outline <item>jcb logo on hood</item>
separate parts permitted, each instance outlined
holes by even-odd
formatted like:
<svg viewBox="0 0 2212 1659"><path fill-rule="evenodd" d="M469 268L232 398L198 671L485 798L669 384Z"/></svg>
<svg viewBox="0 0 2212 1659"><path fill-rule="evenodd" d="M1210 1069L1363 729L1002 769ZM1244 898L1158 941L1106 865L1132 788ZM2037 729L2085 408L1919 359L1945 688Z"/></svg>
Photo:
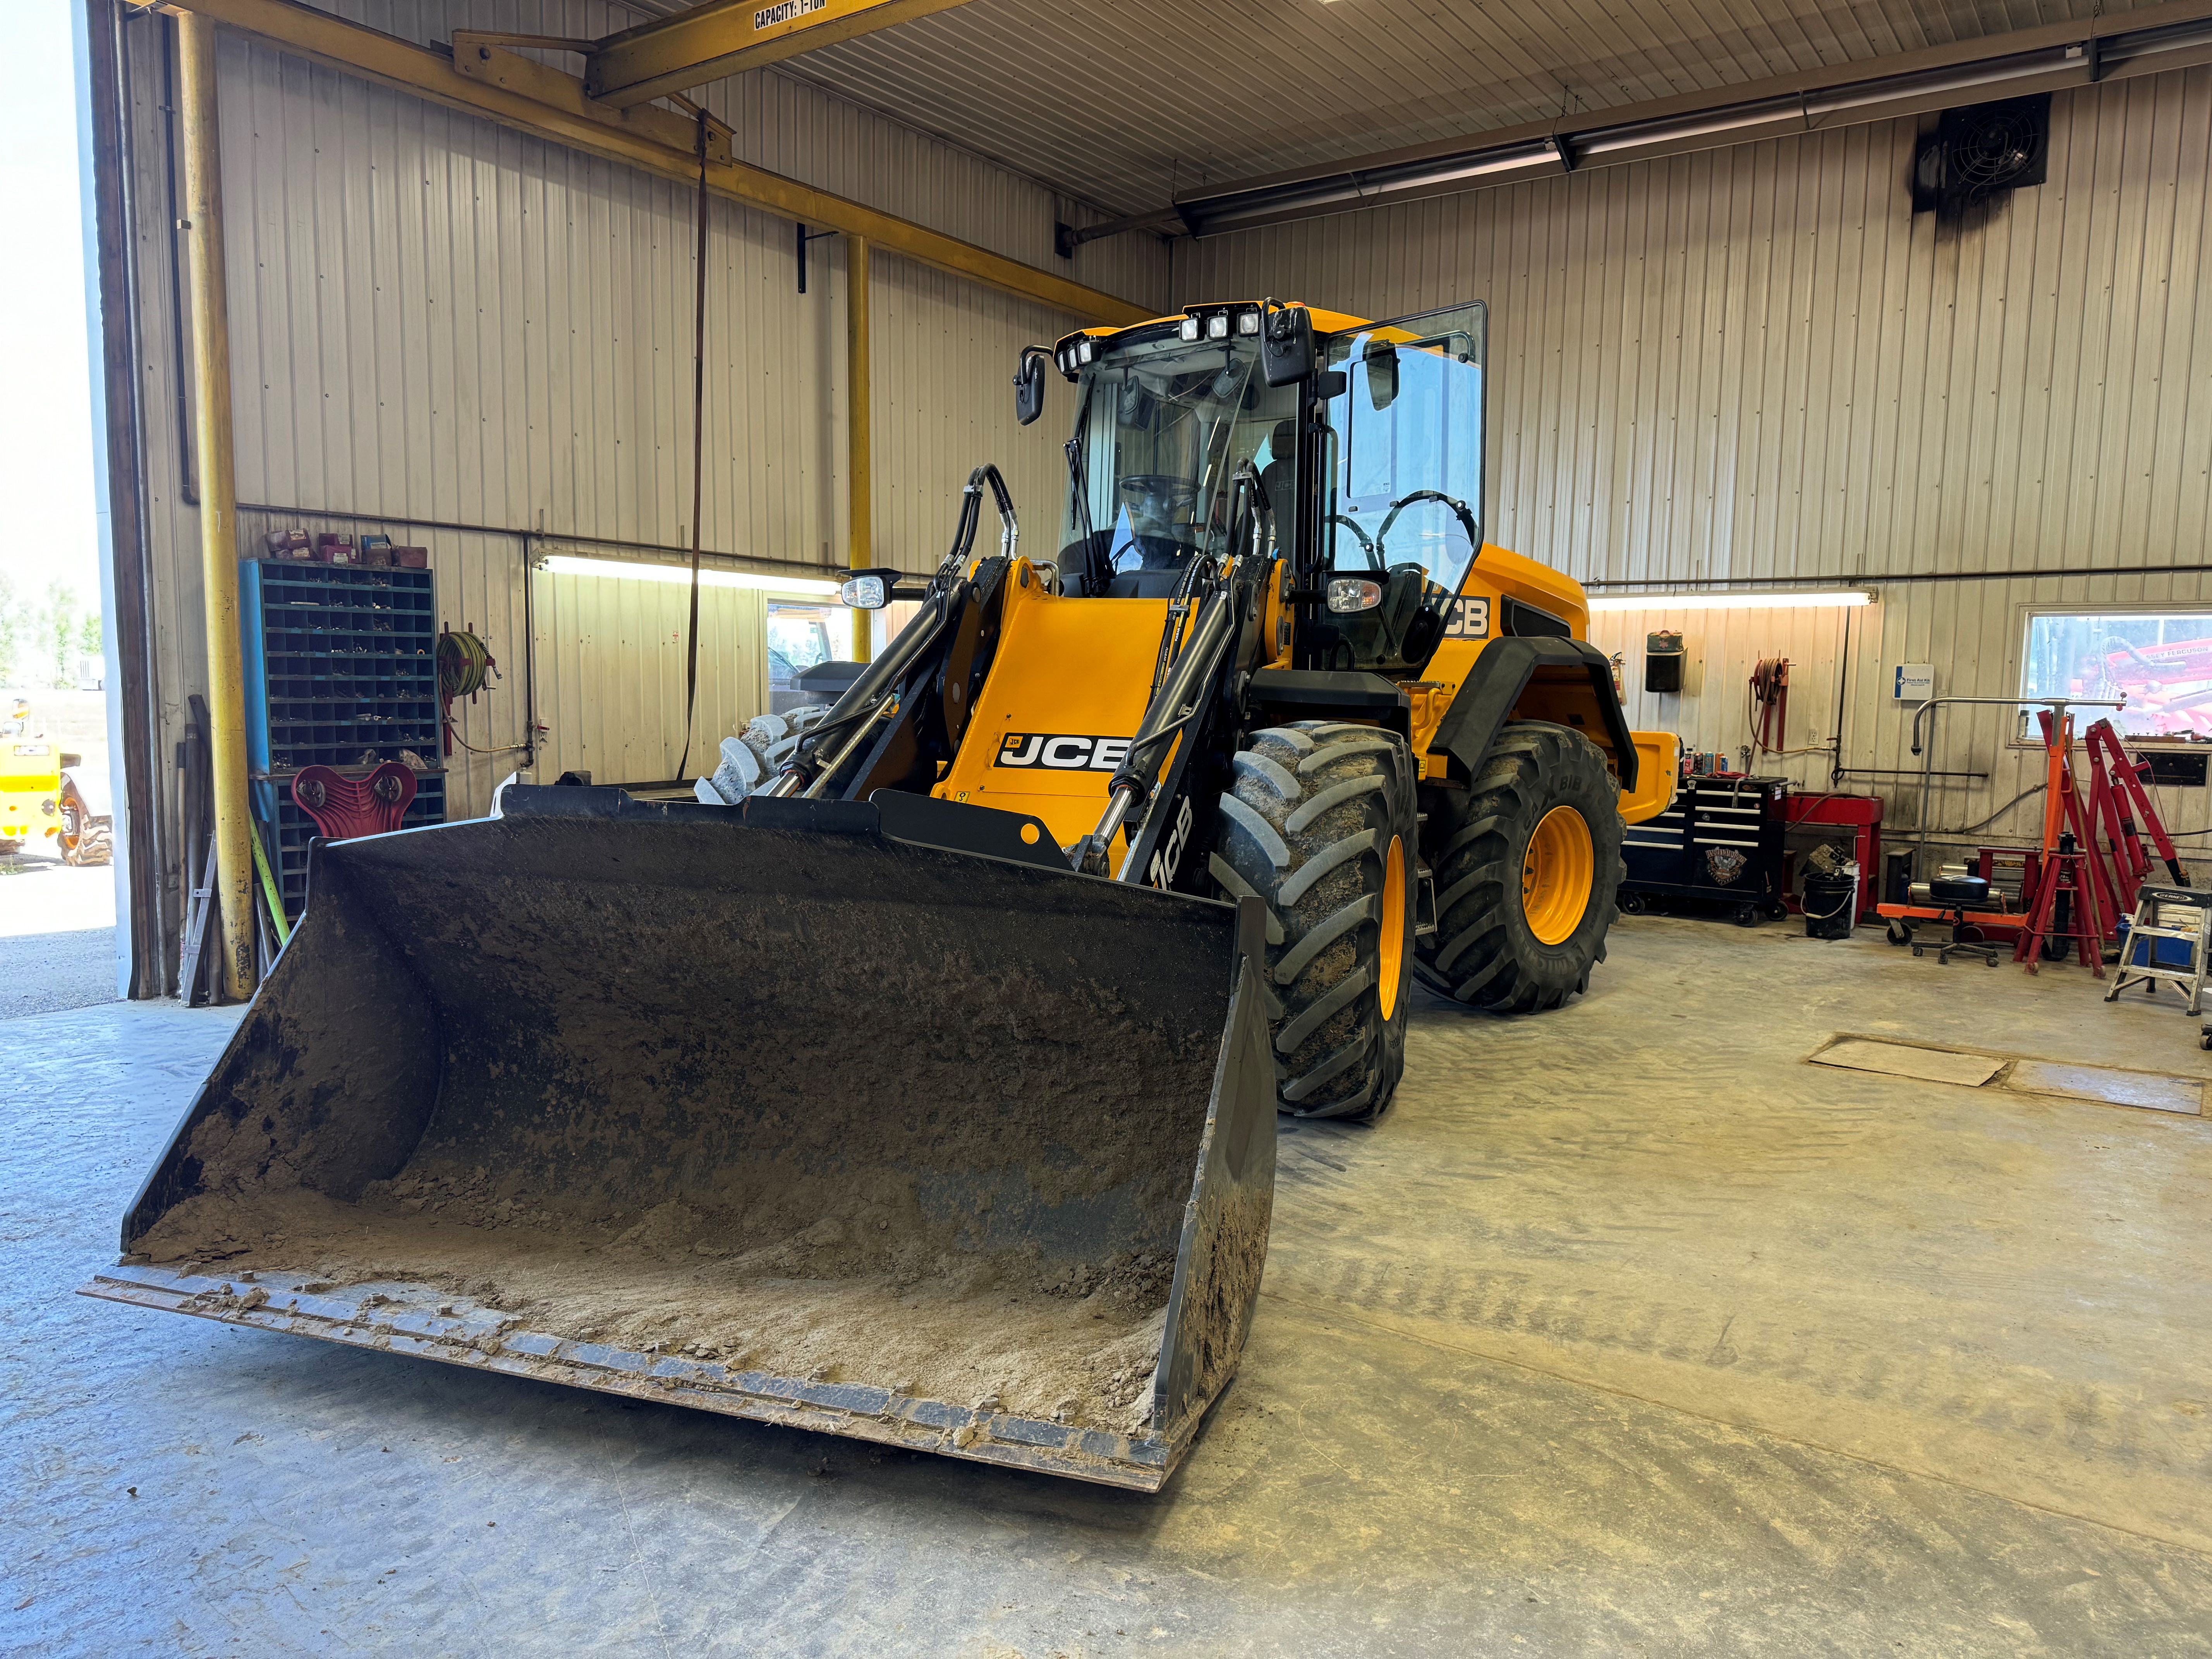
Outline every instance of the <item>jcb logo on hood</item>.
<svg viewBox="0 0 2212 1659"><path fill-rule="evenodd" d="M1446 637L1482 639L1488 638L1490 629L1490 599L1486 596L1462 596L1453 601L1447 616Z"/></svg>
<svg viewBox="0 0 2212 1659"><path fill-rule="evenodd" d="M1125 761L1132 739L1123 737L1017 733L1006 734L994 761L997 767L1114 772Z"/></svg>

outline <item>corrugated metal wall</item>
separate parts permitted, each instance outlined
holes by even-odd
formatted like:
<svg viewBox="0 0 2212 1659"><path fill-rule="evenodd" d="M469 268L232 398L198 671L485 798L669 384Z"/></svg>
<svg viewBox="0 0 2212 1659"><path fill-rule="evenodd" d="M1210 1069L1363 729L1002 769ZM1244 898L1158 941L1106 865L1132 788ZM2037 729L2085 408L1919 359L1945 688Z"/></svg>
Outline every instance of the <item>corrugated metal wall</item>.
<svg viewBox="0 0 2212 1659"><path fill-rule="evenodd" d="M1176 246L1176 292L1287 294L1380 317L1482 297L1492 304L1491 537L1591 582L1868 581L1881 597L1854 629L1844 763L1865 769L1913 765L1887 696L1887 666L1934 660L1942 694L2012 695L2024 603L2204 601L2201 569L2160 574L2212 560L2212 296L2203 241L2212 153L2212 71L2200 70L2056 95L2049 183L2015 193L1984 223L1954 229L1908 210L1915 123L1866 126ZM1823 613L1705 613L1678 621L1708 651L1707 692L1666 713L1695 747L1744 743L1743 680L1758 656L1833 661ZM2033 757L1998 744L1994 721L1953 714L1939 766L1992 775L1933 804L1939 823L1971 824L2037 780ZM1856 778L1890 798L1892 819L1914 820L1917 792L1906 780ZM1661 623L1651 616L1615 615L1596 630L1611 649ZM2175 828L2207 824L2204 792L2167 792ZM1808 716L1834 694L1818 674L1792 705ZM2033 803L1999 817L1991 832L2032 833Z"/></svg>
<svg viewBox="0 0 2212 1659"><path fill-rule="evenodd" d="M694 198L678 186L296 59L226 32L218 52L240 500L284 510L241 514L244 535L281 526L389 533L430 547L444 617L477 624L507 677L463 719L464 740L497 752L525 738L524 531L536 552L592 552L569 538L684 546L689 539ZM720 200L711 204L704 542L737 558L842 566L846 555L844 255L836 238L814 244L806 295L799 295L791 223ZM1026 431L1012 421L1010 376L1019 347L1064 333L1073 320L878 252L873 264L874 543L881 562L922 570L943 553L968 470L996 459L1042 540L1056 535L1066 399ZM1152 238L1091 243L1072 264L1054 258L1051 227L1066 206L1030 180L769 72L717 86L708 101L734 126L740 156L1100 287L1144 298L1165 291L1165 253ZM186 696L205 686L196 515L189 501L171 285L165 21L144 15L127 26L143 383L163 757L181 734ZM682 746L680 639L671 671L666 588L629 581L540 577L536 699L551 761L622 778L667 776ZM704 752L763 704L758 595L720 588L707 602L697 739ZM602 34L635 21L619 8L393 1L331 7L353 20L428 44L459 26ZM483 811L513 754L456 754L455 813Z"/></svg>
<svg viewBox="0 0 2212 1659"><path fill-rule="evenodd" d="M562 667L558 676L540 675L540 718L549 728L536 772L545 781L570 770L586 771L599 783L645 782L674 778L682 752L687 585L541 571L534 592L538 659ZM769 707L764 636L765 596L758 591L703 585L701 594L696 713L688 775L712 770L718 739Z"/></svg>

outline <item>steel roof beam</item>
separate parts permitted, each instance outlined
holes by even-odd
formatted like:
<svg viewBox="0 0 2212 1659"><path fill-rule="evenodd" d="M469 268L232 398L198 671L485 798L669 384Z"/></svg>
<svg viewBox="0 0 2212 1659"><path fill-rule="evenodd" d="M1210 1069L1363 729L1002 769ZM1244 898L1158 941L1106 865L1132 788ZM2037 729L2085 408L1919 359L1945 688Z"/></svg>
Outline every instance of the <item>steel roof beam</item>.
<svg viewBox="0 0 2212 1659"><path fill-rule="evenodd" d="M557 102L545 87L503 84L508 76L465 75L450 57L289 0L155 0L155 9L201 15L315 63L477 115L562 145L696 186L700 167L694 136L678 146L659 137L665 121L696 135L695 124L664 111L621 111L588 103L576 78L544 69L564 85ZM1122 325L1148 319L1156 311L906 220L735 160L715 160L711 131L707 182L713 193L776 216L866 238L876 248L1088 321Z"/></svg>
<svg viewBox="0 0 2212 1659"><path fill-rule="evenodd" d="M625 107L963 4L968 0L706 0L706 3L603 39L587 57L584 78L587 95L617 107Z"/></svg>

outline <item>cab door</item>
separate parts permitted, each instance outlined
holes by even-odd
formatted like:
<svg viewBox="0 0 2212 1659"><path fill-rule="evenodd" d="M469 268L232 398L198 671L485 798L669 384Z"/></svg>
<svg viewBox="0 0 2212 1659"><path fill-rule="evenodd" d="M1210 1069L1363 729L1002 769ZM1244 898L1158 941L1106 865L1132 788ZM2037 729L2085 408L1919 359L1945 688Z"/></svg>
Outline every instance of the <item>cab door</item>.
<svg viewBox="0 0 2212 1659"><path fill-rule="evenodd" d="M1382 598L1370 612L1324 614L1317 629L1316 667L1391 668L1407 623L1423 603L1457 593L1481 544L1484 482L1486 307L1475 303L1368 326L1328 338L1324 362L1341 380L1325 376L1325 422L1316 460L1321 486L1318 538L1323 576L1370 579L1382 587Z"/></svg>

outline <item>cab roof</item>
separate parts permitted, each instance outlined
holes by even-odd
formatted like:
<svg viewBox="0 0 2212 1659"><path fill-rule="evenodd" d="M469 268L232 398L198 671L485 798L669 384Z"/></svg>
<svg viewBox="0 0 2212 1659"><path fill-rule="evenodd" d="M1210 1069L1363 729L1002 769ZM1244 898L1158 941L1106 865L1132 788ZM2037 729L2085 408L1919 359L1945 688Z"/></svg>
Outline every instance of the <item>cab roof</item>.
<svg viewBox="0 0 2212 1659"><path fill-rule="evenodd" d="M1232 300L1188 303L1179 312L1124 325L1096 325L1068 333L1055 343L1055 349L1071 341L1089 337L1101 342L1139 337L1148 337L1156 331L1176 329L1184 317L1194 313L1258 307L1262 301L1249 300ZM1316 334L1336 334L1370 327L1367 319L1291 301L1281 303L1309 311Z"/></svg>

